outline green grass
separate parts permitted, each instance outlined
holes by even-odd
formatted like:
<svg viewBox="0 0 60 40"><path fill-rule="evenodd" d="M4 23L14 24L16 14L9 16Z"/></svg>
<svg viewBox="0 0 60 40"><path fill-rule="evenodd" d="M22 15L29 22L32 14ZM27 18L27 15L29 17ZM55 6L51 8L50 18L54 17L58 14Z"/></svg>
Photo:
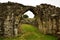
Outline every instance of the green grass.
<svg viewBox="0 0 60 40"><path fill-rule="evenodd" d="M49 35L45 35L40 33L37 28L31 25L23 24L22 24L21 28L24 34L22 35L24 35L23 38L27 40L57 40L57 38L53 36Z"/></svg>
<svg viewBox="0 0 60 40"><path fill-rule="evenodd" d="M31 25L26 24L22 24L20 28L21 28L22 32L22 33L19 37L11 38L6 38L3 40L57 40L57 37L56 37L49 35L45 35L40 33L37 28ZM1 38L1 40L2 40L2 39Z"/></svg>

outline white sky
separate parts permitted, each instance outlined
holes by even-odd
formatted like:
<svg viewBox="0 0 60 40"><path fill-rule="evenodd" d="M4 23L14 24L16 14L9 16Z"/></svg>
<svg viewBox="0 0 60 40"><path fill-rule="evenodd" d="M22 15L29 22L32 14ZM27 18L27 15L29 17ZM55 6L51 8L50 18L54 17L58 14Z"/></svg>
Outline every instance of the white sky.
<svg viewBox="0 0 60 40"><path fill-rule="evenodd" d="M0 2L8 2L8 1L20 3L25 5L34 6L42 4L40 3L45 3L57 6L58 7L60 7L60 0L0 0ZM32 17L33 15L32 14L28 15ZM26 12L29 14L31 12Z"/></svg>
<svg viewBox="0 0 60 40"><path fill-rule="evenodd" d="M28 18L34 18L34 14L30 11L28 11L24 14L26 14L30 17Z"/></svg>

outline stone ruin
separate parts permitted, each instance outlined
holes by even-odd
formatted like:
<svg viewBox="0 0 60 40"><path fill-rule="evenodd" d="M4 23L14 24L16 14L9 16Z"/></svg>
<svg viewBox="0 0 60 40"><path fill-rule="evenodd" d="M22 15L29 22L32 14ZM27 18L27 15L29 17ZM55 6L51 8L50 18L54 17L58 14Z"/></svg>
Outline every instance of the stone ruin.
<svg viewBox="0 0 60 40"><path fill-rule="evenodd" d="M59 35L60 35L60 8L59 7L55 7L55 6L48 4L44 4L38 5L35 7L31 6L27 6L17 3L10 2L6 3L0 3L0 36L6 37L10 37L17 36L21 33L20 29L21 31L20 27L21 23L21 18L22 20L21 16L26 12L29 10L32 11L35 16L35 19L37 24L36 24L40 32L46 34Z"/></svg>

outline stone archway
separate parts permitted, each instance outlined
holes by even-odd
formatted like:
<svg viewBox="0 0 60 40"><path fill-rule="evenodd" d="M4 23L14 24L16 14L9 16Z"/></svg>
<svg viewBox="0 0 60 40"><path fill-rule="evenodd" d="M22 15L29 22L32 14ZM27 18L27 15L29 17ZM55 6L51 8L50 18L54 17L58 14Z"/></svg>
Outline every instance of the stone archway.
<svg viewBox="0 0 60 40"><path fill-rule="evenodd" d="M18 4L18 3L8 2L8 3L0 3L0 18L2 18L0 19L1 21L3 21L3 29L0 29L0 32L2 31L3 33L2 32L3 36L9 37L9 36L17 36L19 31L18 32L19 25L21 21L21 17L26 11L30 10L30 11L32 11L34 14L35 15L36 21L37 22L37 26L40 31L41 32L45 34L58 34L59 33L60 34L60 8L59 7L56 7L52 5L49 5L49 4L42 4L35 7L32 7L32 6L25 6L21 4ZM2 27L1 25L0 27ZM2 19L2 20L1 19ZM58 21L58 22L57 22ZM2 23L1 23L2 24ZM53 30L53 31L52 31Z"/></svg>
<svg viewBox="0 0 60 40"><path fill-rule="evenodd" d="M35 20L35 15L32 13L34 12L32 12L29 10L22 15L22 19L21 23L22 23L25 24L23 23L29 24L33 24ZM26 18L26 16L27 16L27 17Z"/></svg>
<svg viewBox="0 0 60 40"><path fill-rule="evenodd" d="M34 15L35 21L34 19L35 23L34 22L33 26L38 26L38 23L37 18L38 20L37 16L38 16L35 11L34 8L35 7L29 7L29 9L25 10L22 14L18 15L20 17L19 24L17 25L21 25L22 16L25 12L30 11L34 14ZM17 31L20 33L22 31ZM20 29L19 28L19 30L20 30Z"/></svg>

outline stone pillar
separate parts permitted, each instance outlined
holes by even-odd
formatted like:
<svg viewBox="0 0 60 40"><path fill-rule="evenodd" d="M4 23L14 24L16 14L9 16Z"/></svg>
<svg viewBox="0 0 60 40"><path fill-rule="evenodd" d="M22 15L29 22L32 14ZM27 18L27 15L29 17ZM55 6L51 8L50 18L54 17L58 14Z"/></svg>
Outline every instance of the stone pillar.
<svg viewBox="0 0 60 40"><path fill-rule="evenodd" d="M48 30L48 34L52 34L52 22L51 18L49 18L49 22L48 23L49 27Z"/></svg>
<svg viewBox="0 0 60 40"><path fill-rule="evenodd" d="M52 33L53 35L56 34L56 28L57 28L56 24L56 20L57 19L53 18L53 23L52 27L53 25L52 29Z"/></svg>
<svg viewBox="0 0 60 40"><path fill-rule="evenodd" d="M9 15L8 15L4 22L4 36L7 37L13 36L13 25Z"/></svg>
<svg viewBox="0 0 60 40"><path fill-rule="evenodd" d="M57 29L56 34L60 34L60 20L59 15L56 19L56 23Z"/></svg>
<svg viewBox="0 0 60 40"><path fill-rule="evenodd" d="M60 16L59 16L59 32L60 32ZM60 34L60 33L59 33Z"/></svg>
<svg viewBox="0 0 60 40"><path fill-rule="evenodd" d="M19 21L19 17L17 16L15 16L14 28L14 35L17 36L18 34L18 29Z"/></svg>
<svg viewBox="0 0 60 40"><path fill-rule="evenodd" d="M3 18L0 18L0 36L3 36L4 32L4 27L3 29L4 22Z"/></svg>

